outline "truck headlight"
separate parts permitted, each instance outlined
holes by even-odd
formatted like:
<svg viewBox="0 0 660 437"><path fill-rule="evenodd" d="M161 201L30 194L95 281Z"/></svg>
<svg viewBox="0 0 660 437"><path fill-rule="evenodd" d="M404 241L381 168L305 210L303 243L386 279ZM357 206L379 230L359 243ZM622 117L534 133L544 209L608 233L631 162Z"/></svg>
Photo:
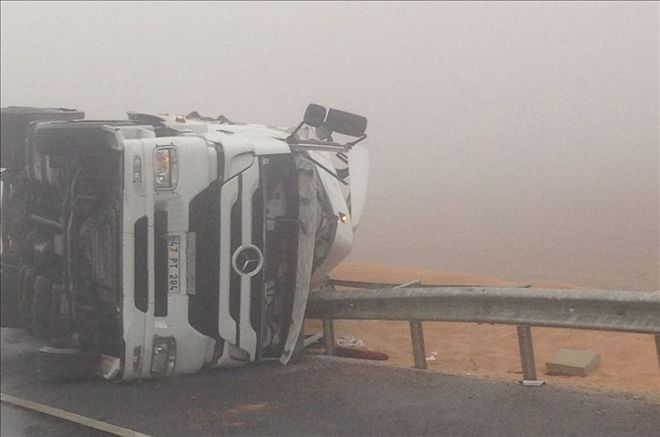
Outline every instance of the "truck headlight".
<svg viewBox="0 0 660 437"><path fill-rule="evenodd" d="M151 365L151 371L152 375L159 376L171 375L175 369L176 359L176 341L174 337L166 337L154 336L153 343L153 351Z"/></svg>
<svg viewBox="0 0 660 437"><path fill-rule="evenodd" d="M155 150L154 155L154 179L155 189L160 190L166 190L175 188L178 180L177 153L174 148L160 148Z"/></svg>

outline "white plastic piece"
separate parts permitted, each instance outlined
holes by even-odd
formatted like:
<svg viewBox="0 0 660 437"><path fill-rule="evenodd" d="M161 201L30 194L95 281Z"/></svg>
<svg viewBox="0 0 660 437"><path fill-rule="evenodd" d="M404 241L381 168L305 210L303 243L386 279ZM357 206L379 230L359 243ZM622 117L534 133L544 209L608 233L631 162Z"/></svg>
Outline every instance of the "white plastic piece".
<svg viewBox="0 0 660 437"><path fill-rule="evenodd" d="M541 380L523 380L521 381L520 381L523 386L530 387L539 387L544 385L545 383L545 381Z"/></svg>
<svg viewBox="0 0 660 437"><path fill-rule="evenodd" d="M112 356L106 355L101 355L99 363L98 371L98 375L106 379L111 380L115 378L118 374L120 370L121 364L120 358Z"/></svg>

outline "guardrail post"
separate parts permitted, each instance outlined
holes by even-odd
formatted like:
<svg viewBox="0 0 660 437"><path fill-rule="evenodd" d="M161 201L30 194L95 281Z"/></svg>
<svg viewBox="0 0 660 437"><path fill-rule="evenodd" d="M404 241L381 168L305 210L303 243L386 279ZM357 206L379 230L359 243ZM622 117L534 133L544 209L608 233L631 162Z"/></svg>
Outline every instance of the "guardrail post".
<svg viewBox="0 0 660 437"><path fill-rule="evenodd" d="M411 320L410 323L411 335L413 351L414 358L415 368L422 369L426 369L427 366L424 341L423 336L422 322L417 320Z"/></svg>
<svg viewBox="0 0 660 437"><path fill-rule="evenodd" d="M336 354L335 347L335 336L333 320L331 319L324 319L322 322L323 326L324 342L324 347L326 355L334 356Z"/></svg>
<svg viewBox="0 0 660 437"><path fill-rule="evenodd" d="M659 368L660 366L660 335L656 334L655 337L656 350L657 354Z"/></svg>
<svg viewBox="0 0 660 437"><path fill-rule="evenodd" d="M539 386L544 384L544 381L537 380L534 355L533 343L530 325L517 325L518 339L523 377L522 384L526 386Z"/></svg>

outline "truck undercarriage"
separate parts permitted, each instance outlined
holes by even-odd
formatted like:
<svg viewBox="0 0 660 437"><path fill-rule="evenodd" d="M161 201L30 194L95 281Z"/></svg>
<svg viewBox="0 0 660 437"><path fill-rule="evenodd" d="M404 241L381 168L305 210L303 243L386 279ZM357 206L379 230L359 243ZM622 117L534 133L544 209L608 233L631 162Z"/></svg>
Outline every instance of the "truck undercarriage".
<svg viewBox="0 0 660 437"><path fill-rule="evenodd" d="M3 316L21 324L35 335L49 339L51 344L60 347L95 351L100 354L121 355L121 314L118 309L121 274L121 260L119 256L121 211L121 151L107 147L78 147L74 142L60 148L57 141L49 142L52 132L36 131L27 152L32 158L26 172L19 173L8 171L3 175L2 235L3 239L2 271L4 286ZM94 125L80 125L81 139L94 128ZM95 138L87 144L99 143L103 140ZM10 293L9 287L15 287L15 293ZM51 149L43 147L48 142Z"/></svg>

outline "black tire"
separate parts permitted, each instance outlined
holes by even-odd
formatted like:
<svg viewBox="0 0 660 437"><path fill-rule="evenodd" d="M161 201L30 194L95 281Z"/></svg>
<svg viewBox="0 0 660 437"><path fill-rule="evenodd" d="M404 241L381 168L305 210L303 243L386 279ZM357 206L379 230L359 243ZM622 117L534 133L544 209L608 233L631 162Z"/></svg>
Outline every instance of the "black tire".
<svg viewBox="0 0 660 437"><path fill-rule="evenodd" d="M92 360L77 348L59 347L46 346L37 351L37 371L39 376L42 381L55 382L60 381L65 382L80 381L88 379L93 376Z"/></svg>

